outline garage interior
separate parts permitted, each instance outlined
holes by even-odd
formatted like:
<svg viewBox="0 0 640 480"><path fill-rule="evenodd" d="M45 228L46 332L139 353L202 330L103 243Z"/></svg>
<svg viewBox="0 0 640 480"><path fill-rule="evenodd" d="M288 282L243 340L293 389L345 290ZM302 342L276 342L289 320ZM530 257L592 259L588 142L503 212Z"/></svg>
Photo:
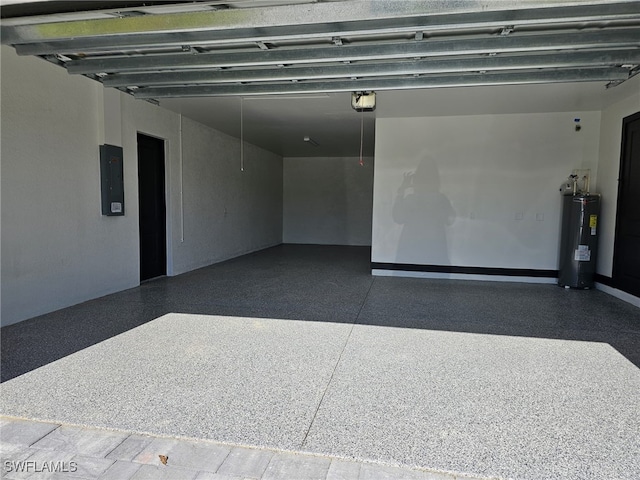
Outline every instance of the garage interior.
<svg viewBox="0 0 640 480"><path fill-rule="evenodd" d="M2 2L2 415L314 454L480 478L639 478L640 260L634 247L638 208L622 203L619 184L637 186L638 149L625 156L624 138L636 137L640 99L640 1L337 1L240 0L191 2ZM562 182L574 171L588 172L591 191L602 194L595 290L562 289L557 284ZM122 198L103 209L100 145L120 149Z"/></svg>

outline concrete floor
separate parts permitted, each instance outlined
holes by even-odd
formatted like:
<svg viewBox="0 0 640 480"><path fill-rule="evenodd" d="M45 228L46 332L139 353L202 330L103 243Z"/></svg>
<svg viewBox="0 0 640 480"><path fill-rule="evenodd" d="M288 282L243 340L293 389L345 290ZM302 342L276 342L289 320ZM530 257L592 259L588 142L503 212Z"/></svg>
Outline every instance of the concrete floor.
<svg viewBox="0 0 640 480"><path fill-rule="evenodd" d="M111 428L141 433L207 439L224 443L315 454L485 477L528 479L640 479L640 310L601 292L566 290L550 285L370 277L368 248L285 245L176 277L155 280L136 288L2 329L2 392L0 410L5 415L70 424Z"/></svg>

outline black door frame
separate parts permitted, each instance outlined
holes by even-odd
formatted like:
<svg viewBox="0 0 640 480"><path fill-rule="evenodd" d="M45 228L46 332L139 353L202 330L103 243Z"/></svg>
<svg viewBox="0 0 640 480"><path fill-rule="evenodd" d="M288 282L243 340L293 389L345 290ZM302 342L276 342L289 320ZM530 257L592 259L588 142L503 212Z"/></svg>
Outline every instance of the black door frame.
<svg viewBox="0 0 640 480"><path fill-rule="evenodd" d="M619 258L621 247L620 243L622 236L622 222L623 210L621 207L621 199L623 192L624 184L623 179L626 169L626 146L628 130L628 125L633 122L640 121L640 111L623 118L622 127L622 132L618 181L618 189L616 203L616 214L613 255L612 264L612 287L633 295L638 296L639 292L630 291L628 287L621 277L620 268L621 259Z"/></svg>
<svg viewBox="0 0 640 480"><path fill-rule="evenodd" d="M167 143L164 138L149 134L141 131L137 131L136 136L136 148L138 151L139 140L140 136L146 137L154 141L161 142L162 146L161 150L162 154L162 168L163 172L162 181L162 187L164 210L164 216L162 219L164 230L164 240L163 245L164 257L163 272L159 276L168 274L169 258L169 248L168 243L169 233L168 229L169 223L167 218L168 214L167 181ZM138 201L140 201L140 193L139 189L140 181L140 175L139 164L140 160L138 157ZM142 257L140 231L139 233L138 242L139 254L140 258ZM142 271L140 271L140 281L142 282L157 277L155 276L142 280ZM140 205L138 205L138 212L140 215ZM138 223L141 221L139 217Z"/></svg>

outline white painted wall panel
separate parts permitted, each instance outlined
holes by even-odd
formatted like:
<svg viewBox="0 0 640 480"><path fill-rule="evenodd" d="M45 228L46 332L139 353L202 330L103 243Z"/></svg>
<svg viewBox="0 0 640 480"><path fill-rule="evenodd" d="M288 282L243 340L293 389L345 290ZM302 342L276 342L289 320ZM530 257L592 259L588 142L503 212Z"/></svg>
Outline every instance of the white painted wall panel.
<svg viewBox="0 0 640 480"><path fill-rule="evenodd" d="M284 173L283 242L288 243L311 244L350 245L371 246L371 226L373 194L373 158L364 158L361 166L357 157L324 157L320 158L294 157L284 159Z"/></svg>
<svg viewBox="0 0 640 480"><path fill-rule="evenodd" d="M600 121L600 112L523 114L377 119L374 193L372 258L374 262L535 269L557 269L561 199L558 190L561 182L576 168L591 168L595 178L597 164ZM574 118L581 118L582 131L574 131Z"/></svg>
<svg viewBox="0 0 640 480"><path fill-rule="evenodd" d="M65 71L36 58L18 58L13 49L3 46L1 55L2 69L2 130L1 134L2 188L2 325L7 324L85 300L137 285L136 256L131 247L132 234L137 228L135 216L102 217L100 203L99 144L104 138L104 123L102 86L86 78L68 75ZM130 208L131 186L128 181L127 186L126 208Z"/></svg>
<svg viewBox="0 0 640 480"><path fill-rule="evenodd" d="M251 145L245 145L245 171L241 173L239 165L239 141L189 120L183 122L181 140L179 115L146 102L107 90L97 83L82 77L68 75L65 70L36 58L18 57L11 48L2 46L1 212L2 216L1 259L1 322L5 325L140 284L139 265L137 179L137 132L165 139L166 167L168 274L176 274L279 243L282 239L282 158ZM99 146L106 141L122 145L124 152L125 217L102 217L100 205Z"/></svg>

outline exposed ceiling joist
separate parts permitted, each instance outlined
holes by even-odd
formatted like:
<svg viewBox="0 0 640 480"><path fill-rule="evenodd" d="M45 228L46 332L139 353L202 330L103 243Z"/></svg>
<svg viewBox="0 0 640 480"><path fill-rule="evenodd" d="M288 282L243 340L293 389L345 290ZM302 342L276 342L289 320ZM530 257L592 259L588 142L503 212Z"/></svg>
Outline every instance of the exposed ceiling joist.
<svg viewBox="0 0 640 480"><path fill-rule="evenodd" d="M327 93L334 92L398 90L452 87L461 87L481 85L518 85L543 83L608 81L620 81L628 79L628 72L622 69L602 68L593 69L563 70L558 71L478 74L402 78L398 79L378 78L374 79L301 82L291 83L286 86L279 84L215 85L201 85L189 87L174 86L170 87L151 87L134 90L134 97L144 99L153 99L171 97L230 96Z"/></svg>
<svg viewBox="0 0 640 480"><path fill-rule="evenodd" d="M451 73L461 73L502 70L517 70L537 68L560 68L616 65L633 65L640 64L640 49L601 52L595 51L552 54L488 57L458 58L441 60L435 59L382 63L358 63L354 65L343 65L235 70L209 70L166 71L161 75L154 73L123 73L108 75L102 80L104 85L110 87L180 85L201 85L237 82L270 82L279 81L332 79L356 77L399 76Z"/></svg>
<svg viewBox="0 0 640 480"><path fill-rule="evenodd" d="M38 55L66 68L69 73L80 74L143 98L244 95L449 87L458 86L596 81L611 84L621 83L640 71L640 0L541 0L535 1L464 0L453 2L445 0L342 0L308 3L297 0L274 0L279 5L257 6L252 2L231 0L224 2L175 3L170 9L144 6L128 12L90 12L91 17L78 20L77 14L59 14L48 22L46 17L15 19L2 24L2 43L12 44L19 54Z"/></svg>
<svg viewBox="0 0 640 480"><path fill-rule="evenodd" d="M375 0L371 2L356 1L273 7L266 14L260 9L237 9L100 19L92 20L48 23L7 27L2 29L2 42L14 45L20 55L41 55L78 52L93 53L106 49L117 50L137 50L161 46L240 44L256 42L298 41L319 38L396 34L419 31L427 32L482 28L503 28L507 25L521 26L602 23L615 21L632 20L638 16L637 4L630 2L536 8L503 9L510 2L502 2L502 8L495 10L433 14L429 8L431 1L419 5L414 1L387 1Z"/></svg>
<svg viewBox="0 0 640 480"><path fill-rule="evenodd" d="M236 52L232 51L196 54L164 54L101 57L73 60L66 64L69 73L78 74L169 70L220 67L236 67L322 63L371 60L379 60L487 54L494 53L534 52L562 50L570 46L571 50L582 49L640 47L640 30L626 28L620 29L570 33L557 33L544 35L502 36L491 36L480 35L470 38L416 42L370 43L366 45L305 47L276 49L264 51Z"/></svg>

